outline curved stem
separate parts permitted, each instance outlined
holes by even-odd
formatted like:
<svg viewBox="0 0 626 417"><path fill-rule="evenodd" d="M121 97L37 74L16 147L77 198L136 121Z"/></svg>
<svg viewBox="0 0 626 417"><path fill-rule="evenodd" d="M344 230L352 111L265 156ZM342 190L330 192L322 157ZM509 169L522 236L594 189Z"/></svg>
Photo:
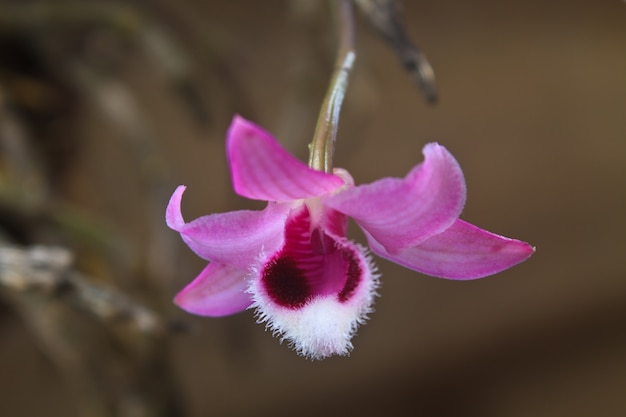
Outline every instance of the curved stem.
<svg viewBox="0 0 626 417"><path fill-rule="evenodd" d="M331 0L331 3L337 7L338 51L333 72L329 86L321 108L313 139L310 145L310 153L309 166L314 169L331 173L334 149L341 107L347 87L349 74L356 56L354 50L354 19L353 8L351 0Z"/></svg>

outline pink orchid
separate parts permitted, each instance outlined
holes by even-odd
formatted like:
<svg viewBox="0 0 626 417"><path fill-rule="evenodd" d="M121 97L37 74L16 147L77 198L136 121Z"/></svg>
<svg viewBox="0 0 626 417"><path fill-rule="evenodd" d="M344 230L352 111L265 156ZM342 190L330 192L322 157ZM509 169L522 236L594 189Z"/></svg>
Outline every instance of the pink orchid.
<svg viewBox="0 0 626 417"><path fill-rule="evenodd" d="M378 276L365 248L346 238L348 217L352 217L363 230L372 251L382 257L419 272L438 277L460 280L474 279L497 273L527 259L535 250L527 243L495 235L459 219L467 195L463 174L456 160L445 148L435 143L427 144L423 150L425 160L411 170L405 178L385 178L366 185L356 186L346 170L335 169L333 174L312 169L291 155L267 132L237 115L227 133L227 153L235 192L244 197L269 202L263 211L238 211L204 216L188 223L183 220L180 205L185 186L179 186L171 198L166 212L167 225L181 234L183 240L196 254L210 262L200 275L176 296L175 301L181 308L193 314L216 317L236 313L251 307L256 309L259 320L283 339L287 339L300 354L317 359L336 354L345 355L352 349L351 338L371 310L378 283Z"/></svg>

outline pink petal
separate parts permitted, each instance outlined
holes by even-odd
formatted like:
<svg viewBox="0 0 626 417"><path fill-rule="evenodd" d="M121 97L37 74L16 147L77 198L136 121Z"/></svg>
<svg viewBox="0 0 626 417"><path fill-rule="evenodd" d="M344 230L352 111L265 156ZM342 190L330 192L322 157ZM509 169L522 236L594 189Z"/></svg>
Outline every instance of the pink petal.
<svg viewBox="0 0 626 417"><path fill-rule="evenodd" d="M179 186L172 196L166 210L166 220L169 227L179 232L187 245L199 256L210 261L233 265L245 269L258 259L262 252L271 253L275 252L283 243L283 231L285 222L292 205L271 203L262 211L252 211L244 210L210 215L201 217L188 223L184 222L181 212L181 201L185 186Z"/></svg>
<svg viewBox="0 0 626 417"><path fill-rule="evenodd" d="M382 257L409 268L432 276L460 280L476 279L497 273L528 259L536 250L527 243L494 234L459 219L449 228L442 233L434 236L416 246L407 249L396 254L391 254L369 234L368 239L372 251Z"/></svg>
<svg viewBox="0 0 626 417"><path fill-rule="evenodd" d="M268 132L239 116L235 116L232 122L227 135L227 151L234 190L241 196L253 199L271 201L286 201L313 197L332 192L343 185L343 180L337 176L312 169L288 153Z"/></svg>
<svg viewBox="0 0 626 417"><path fill-rule="evenodd" d="M259 319L265 322L272 331L288 341L301 354L314 359L319 359L336 354L341 355L348 354L352 347L350 340L371 309L377 284L377 278L362 248L341 237L326 235L325 230L318 228L305 205L302 210L292 212L285 230L285 245L257 271L258 275L252 280L250 288Z"/></svg>
<svg viewBox="0 0 626 417"><path fill-rule="evenodd" d="M459 217L465 202L466 190L463 174L456 160L445 148L435 143L425 145L423 152L425 157L424 162L412 169L404 179L394 178L385 178L370 184L350 188L325 198L324 204L351 217L390 253L397 253L404 249L414 246L449 227Z"/></svg>
<svg viewBox="0 0 626 417"><path fill-rule="evenodd" d="M237 313L246 309L252 304L251 296L246 292L248 284L245 278L247 271L234 267L212 262L205 267L201 273L175 297L174 302L185 311L197 315L218 317Z"/></svg>

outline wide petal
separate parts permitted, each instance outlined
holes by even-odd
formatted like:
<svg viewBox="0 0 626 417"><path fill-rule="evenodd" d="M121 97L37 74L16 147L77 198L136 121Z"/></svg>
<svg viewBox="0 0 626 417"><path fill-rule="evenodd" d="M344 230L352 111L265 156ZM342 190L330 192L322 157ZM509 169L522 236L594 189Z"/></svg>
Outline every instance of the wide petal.
<svg viewBox="0 0 626 417"><path fill-rule="evenodd" d="M462 171L454 157L443 147L435 143L430 143L424 147L423 153L425 157L424 162L413 168L405 178L386 178L370 184L350 188L324 198L324 204L351 217L390 253L397 253L404 249L414 246L448 228L459 216L465 203L466 189Z"/></svg>
<svg viewBox="0 0 626 417"><path fill-rule="evenodd" d="M260 321L267 322L268 327L285 339L302 355L315 359L319 359L336 354L341 355L348 354L352 347L351 338L371 310L377 284L377 277L363 249L345 239L326 235L323 230L315 229L311 236L311 217L305 207L290 217L286 229L286 240L283 248L265 262L251 281L250 289ZM325 235L317 237L317 232Z"/></svg>
<svg viewBox="0 0 626 417"><path fill-rule="evenodd" d="M181 211L181 199L185 190L185 186L179 186L172 196L166 210L166 220L169 227L179 232L187 245L198 255L207 260L231 265L245 269L255 262L262 253L272 253L282 246L284 236L283 231L286 219L292 205L286 204L270 203L263 211L254 211L244 210L204 216L185 224Z"/></svg>
<svg viewBox="0 0 626 417"><path fill-rule="evenodd" d="M319 196L334 191L344 184L342 179L334 175L311 169L286 151L268 132L239 116L235 116L228 131L227 138L227 152L230 165L233 186L236 193L246 198L270 201L285 201Z"/></svg>
<svg viewBox="0 0 626 417"><path fill-rule="evenodd" d="M246 309L252 304L251 296L246 291L249 284L245 279L249 271L218 263L212 262L207 265L200 274L175 297L174 301L179 307L188 312L196 315L218 317L237 313Z"/></svg>
<svg viewBox="0 0 626 417"><path fill-rule="evenodd" d="M534 253L534 248L527 243L497 235L477 227L462 220L458 219L452 226L441 233L430 238L418 245L394 254L390 253L370 235L366 233L372 251L382 257L409 268L428 275L444 278L459 280L466 280L480 278L500 272L513 266L525 260Z"/></svg>

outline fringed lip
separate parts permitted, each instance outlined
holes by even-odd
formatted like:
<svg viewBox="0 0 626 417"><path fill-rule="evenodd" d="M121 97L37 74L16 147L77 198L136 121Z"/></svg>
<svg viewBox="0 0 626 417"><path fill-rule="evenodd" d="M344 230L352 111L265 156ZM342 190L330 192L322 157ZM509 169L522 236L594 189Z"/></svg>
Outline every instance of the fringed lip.
<svg viewBox="0 0 626 417"><path fill-rule="evenodd" d="M315 359L320 359L334 354L347 355L352 348L351 339L360 323L364 321L372 306L378 281L371 264L363 248L345 239L328 235L316 225L311 225L308 207L304 205L288 219L285 230L285 246L267 260L251 283L250 289L259 320L266 323L270 329L292 345L300 354ZM327 241L324 251L319 251L311 239L319 233L325 235L322 239Z"/></svg>

